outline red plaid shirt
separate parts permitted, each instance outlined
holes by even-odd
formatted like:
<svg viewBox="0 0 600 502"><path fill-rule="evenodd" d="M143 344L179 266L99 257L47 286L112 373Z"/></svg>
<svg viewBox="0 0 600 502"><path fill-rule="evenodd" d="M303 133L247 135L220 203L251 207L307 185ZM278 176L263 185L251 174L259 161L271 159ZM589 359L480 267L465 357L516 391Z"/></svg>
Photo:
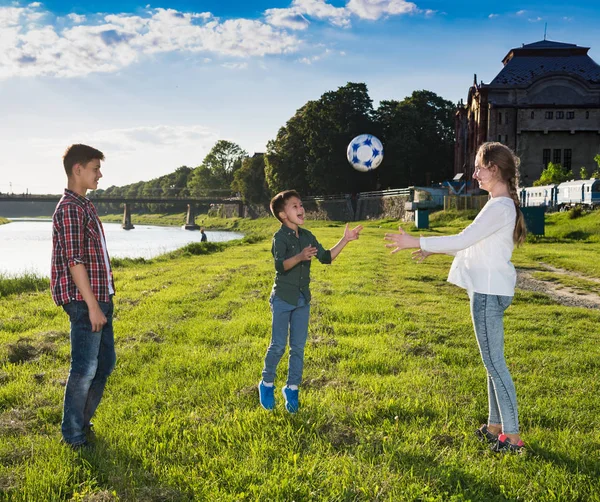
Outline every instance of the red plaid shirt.
<svg viewBox="0 0 600 502"><path fill-rule="evenodd" d="M83 264L87 271L92 291L97 300L101 302L109 302L109 280L114 292L114 284L110 267L108 271L104 258L102 243L104 236L103 229L95 208L90 200L66 189L62 198L59 202L53 216L53 246L51 276L51 291L53 299L57 305L62 305L75 300L84 301L70 273L70 268L77 264Z"/></svg>

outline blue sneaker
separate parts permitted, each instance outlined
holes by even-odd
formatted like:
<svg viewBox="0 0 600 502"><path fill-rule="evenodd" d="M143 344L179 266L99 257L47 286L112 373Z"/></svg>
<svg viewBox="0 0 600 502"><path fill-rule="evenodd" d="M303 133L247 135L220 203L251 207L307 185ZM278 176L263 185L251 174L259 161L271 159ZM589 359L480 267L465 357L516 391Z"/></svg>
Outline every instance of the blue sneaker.
<svg viewBox="0 0 600 502"><path fill-rule="evenodd" d="M296 413L299 408L299 391L297 388L296 390L290 389L287 385L282 388L282 393L284 397L286 410L291 413Z"/></svg>
<svg viewBox="0 0 600 502"><path fill-rule="evenodd" d="M273 410L275 406L274 389L274 385L268 386L264 385L264 381L263 383L262 379L258 386L260 403L263 408L267 410Z"/></svg>

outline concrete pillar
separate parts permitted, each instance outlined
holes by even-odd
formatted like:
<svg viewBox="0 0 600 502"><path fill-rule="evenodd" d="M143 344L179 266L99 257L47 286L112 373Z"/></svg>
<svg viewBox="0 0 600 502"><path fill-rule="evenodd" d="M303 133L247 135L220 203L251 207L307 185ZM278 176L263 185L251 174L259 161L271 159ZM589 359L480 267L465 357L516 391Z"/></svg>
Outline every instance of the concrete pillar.
<svg viewBox="0 0 600 502"><path fill-rule="evenodd" d="M187 214L186 218L186 222L184 226L185 231L186 230L199 230L200 228L199 226L195 224L195 212L193 206L190 204L188 204Z"/></svg>
<svg viewBox="0 0 600 502"><path fill-rule="evenodd" d="M135 228L131 221L131 215L129 205L126 203L124 203L124 212L123 219L122 228L126 230L134 229Z"/></svg>

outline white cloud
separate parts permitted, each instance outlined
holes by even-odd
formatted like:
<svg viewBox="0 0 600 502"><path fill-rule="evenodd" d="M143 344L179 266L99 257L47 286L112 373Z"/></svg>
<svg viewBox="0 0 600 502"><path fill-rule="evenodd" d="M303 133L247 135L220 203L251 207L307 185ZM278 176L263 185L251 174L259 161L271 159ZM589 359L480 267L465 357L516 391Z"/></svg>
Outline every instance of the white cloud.
<svg viewBox="0 0 600 502"><path fill-rule="evenodd" d="M528 11L524 10L520 10L516 12L516 15L520 16L525 14Z"/></svg>
<svg viewBox="0 0 600 502"><path fill-rule="evenodd" d="M148 54L178 51L200 52L239 57L258 57L266 55L291 53L298 49L300 42L296 37L282 30L260 21L244 19L231 19L221 22L209 13L184 13L171 9L154 9L145 15L113 14L104 16L99 22L82 24L60 29L50 22L32 27L27 21L32 15L50 16L48 12L36 13L29 7L0 7L0 77L48 75L63 77L79 76L94 72L114 72L141 59Z"/></svg>
<svg viewBox="0 0 600 502"><path fill-rule="evenodd" d="M238 70L247 69L248 67L248 63L244 62L242 63L230 62L228 63L223 63L221 66L228 69L234 70Z"/></svg>
<svg viewBox="0 0 600 502"><path fill-rule="evenodd" d="M301 30L305 29L309 26L309 22L304 16L298 8L291 8L287 9L268 9L265 13L266 22L271 25L283 28L286 28L294 30Z"/></svg>
<svg viewBox="0 0 600 502"><path fill-rule="evenodd" d="M529 18L528 21L533 23L542 21L544 19L540 17L536 17L538 18Z"/></svg>
<svg viewBox="0 0 600 502"><path fill-rule="evenodd" d="M416 13L418 11L417 7L414 3L403 0L349 0L347 4L348 10L363 19L376 20L386 15L399 15Z"/></svg>
<svg viewBox="0 0 600 502"><path fill-rule="evenodd" d="M499 15L494 13L490 14L489 14L488 18L491 19L498 17L499 17Z"/></svg>
<svg viewBox="0 0 600 502"><path fill-rule="evenodd" d="M77 24L78 24L82 23L86 21L86 16L84 15L80 15L73 13L69 14L66 16L73 22Z"/></svg>

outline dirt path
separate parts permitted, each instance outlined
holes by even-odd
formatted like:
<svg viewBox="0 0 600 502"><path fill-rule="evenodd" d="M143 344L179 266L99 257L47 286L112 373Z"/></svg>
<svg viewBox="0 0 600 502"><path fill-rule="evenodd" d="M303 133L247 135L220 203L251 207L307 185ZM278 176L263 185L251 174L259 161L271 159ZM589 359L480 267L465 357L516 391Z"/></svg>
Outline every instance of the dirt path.
<svg viewBox="0 0 600 502"><path fill-rule="evenodd" d="M581 307L595 309L600 309L600 296L591 292L586 292L574 289L567 286L533 278L532 272L536 270L519 268L517 270L517 288L542 293L549 296L558 303L562 305L574 307ZM599 279L588 277L573 271L557 268L540 261L541 266L548 271L554 273L568 275L572 277L579 277L591 281L600 283Z"/></svg>

